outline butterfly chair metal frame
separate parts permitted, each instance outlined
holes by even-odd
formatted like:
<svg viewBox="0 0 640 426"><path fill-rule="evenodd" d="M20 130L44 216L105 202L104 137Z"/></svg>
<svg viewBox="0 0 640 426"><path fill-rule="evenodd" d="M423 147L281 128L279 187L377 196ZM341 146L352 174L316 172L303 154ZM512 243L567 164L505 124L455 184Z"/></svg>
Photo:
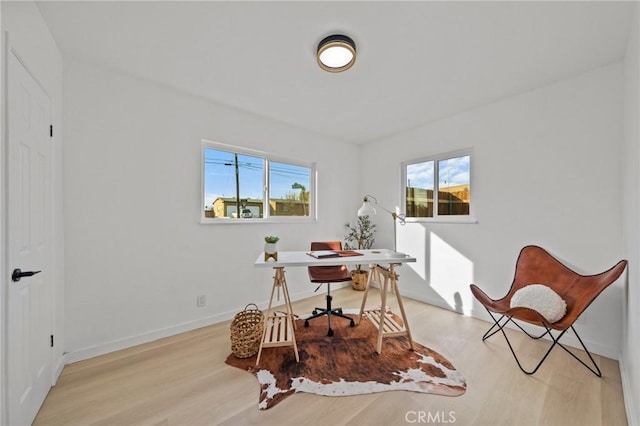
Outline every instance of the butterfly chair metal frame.
<svg viewBox="0 0 640 426"><path fill-rule="evenodd" d="M618 279L626 267L627 261L623 259L607 271L594 275L582 275L570 269L540 247L531 245L523 248L518 257L514 279L509 292L501 299L495 300L490 298L474 284L470 286L472 293L488 312L494 323L482 337L483 341L501 331L519 368L528 375L534 374L547 358L554 347L558 345L595 375L601 378L601 372L592 356L573 326L575 322L584 311L602 291ZM564 299L567 305L566 315L554 324L549 322L539 313L531 308L510 306L511 298L516 291L530 284L539 284L549 286ZM504 329L509 322L514 324L529 337L536 340L548 335L552 343L542 358L532 370L526 370L522 365ZM559 341L570 328L573 332L592 363L593 368L587 364ZM516 320L543 327L545 331L539 335L528 333ZM558 332L556 336L552 333L552 329Z"/></svg>

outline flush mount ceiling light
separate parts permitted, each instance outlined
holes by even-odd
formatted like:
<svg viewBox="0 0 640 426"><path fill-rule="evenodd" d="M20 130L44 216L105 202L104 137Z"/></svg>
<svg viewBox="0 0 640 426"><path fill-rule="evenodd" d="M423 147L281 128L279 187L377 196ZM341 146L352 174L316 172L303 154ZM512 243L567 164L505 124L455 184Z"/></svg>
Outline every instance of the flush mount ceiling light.
<svg viewBox="0 0 640 426"><path fill-rule="evenodd" d="M343 35L335 34L324 38L318 45L317 54L317 62L322 69L329 72L341 72L347 70L355 63L356 55L356 49L354 41L350 37Z"/></svg>

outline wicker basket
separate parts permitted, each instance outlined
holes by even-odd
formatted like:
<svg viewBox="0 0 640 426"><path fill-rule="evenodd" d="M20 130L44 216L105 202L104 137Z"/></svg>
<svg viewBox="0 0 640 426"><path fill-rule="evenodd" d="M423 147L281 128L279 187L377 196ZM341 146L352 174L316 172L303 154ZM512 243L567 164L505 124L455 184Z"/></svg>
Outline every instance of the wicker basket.
<svg viewBox="0 0 640 426"><path fill-rule="evenodd" d="M354 290L365 291L368 280L368 271L364 270L359 273L355 270L351 271L352 281L352 287Z"/></svg>
<svg viewBox="0 0 640 426"><path fill-rule="evenodd" d="M258 309L257 305L251 303L246 306L244 310L236 314L230 326L231 348L233 354L239 358L248 358L258 353L264 326L264 314ZM256 307L250 309L251 306Z"/></svg>

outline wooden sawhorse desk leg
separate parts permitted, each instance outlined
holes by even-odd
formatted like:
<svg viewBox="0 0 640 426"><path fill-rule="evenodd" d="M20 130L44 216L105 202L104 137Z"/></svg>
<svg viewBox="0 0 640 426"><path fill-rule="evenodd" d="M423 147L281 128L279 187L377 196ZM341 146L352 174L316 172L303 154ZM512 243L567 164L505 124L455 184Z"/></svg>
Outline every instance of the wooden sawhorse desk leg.
<svg viewBox="0 0 640 426"><path fill-rule="evenodd" d="M396 264L391 264L388 269L377 265L370 265L370 274L362 301L359 318L359 325L363 315L370 319L374 325L378 325L378 335L376 349L377 353L381 354L383 337L406 335L409 341L411 350L415 349L401 295L400 294L397 282L398 276L395 272L395 268ZM370 284L374 279L374 275L381 287L380 291L381 295L381 306L378 313L376 310L370 311L365 311L365 305ZM403 323L402 325L398 324L394 319L386 314L386 304L389 287L393 290L400 309ZM381 277L385 277L383 283L380 283Z"/></svg>
<svg viewBox="0 0 640 426"><path fill-rule="evenodd" d="M368 295L369 290L372 282L377 282L380 287L382 286L380 276L378 270L375 268L376 264L369 264L369 274L363 295L360 312L358 318L357 324L359 325L362 319Z"/></svg>
<svg viewBox="0 0 640 426"><path fill-rule="evenodd" d="M299 356L294 332L295 326L294 317L283 267L274 267L275 275L263 331L256 363L256 367L259 363L263 348L267 347L288 346L293 346L297 363L299 360ZM279 301L280 288L284 295L286 314L280 315L275 311L272 317L271 311L274 295L277 289Z"/></svg>

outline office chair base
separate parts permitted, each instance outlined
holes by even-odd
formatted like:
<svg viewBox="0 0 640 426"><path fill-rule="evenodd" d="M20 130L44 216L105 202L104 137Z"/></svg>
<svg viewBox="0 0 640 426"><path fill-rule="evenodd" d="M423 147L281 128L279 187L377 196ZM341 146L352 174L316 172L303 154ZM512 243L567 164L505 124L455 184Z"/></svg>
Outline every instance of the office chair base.
<svg viewBox="0 0 640 426"><path fill-rule="evenodd" d="M331 318L335 316L350 320L350 327L355 327L355 323L353 319L348 316L343 314L342 308L338 308L332 309L331 304L332 296L328 295L326 296L327 304L327 308L322 308L316 307L312 312L312 316L306 319L305 320L305 327L309 327L309 320L323 316L327 315L329 326L327 336L333 336L334 332L331 326Z"/></svg>

